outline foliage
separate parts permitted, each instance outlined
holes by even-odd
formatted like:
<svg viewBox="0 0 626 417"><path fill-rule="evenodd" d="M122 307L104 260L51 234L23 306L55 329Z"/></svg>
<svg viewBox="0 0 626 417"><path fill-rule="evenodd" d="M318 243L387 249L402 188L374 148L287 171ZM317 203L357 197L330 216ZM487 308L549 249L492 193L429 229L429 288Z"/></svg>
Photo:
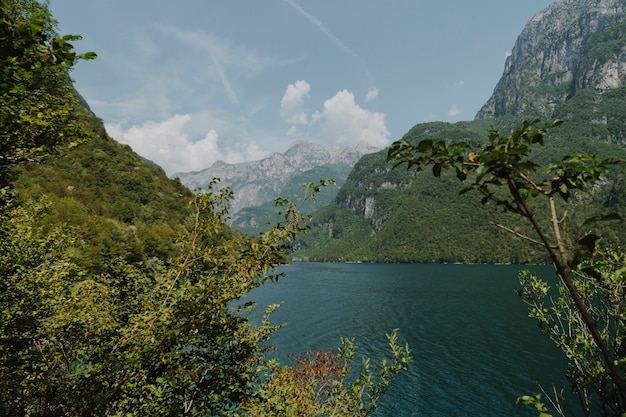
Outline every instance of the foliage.
<svg viewBox="0 0 626 417"><path fill-rule="evenodd" d="M267 416L275 417L286 416L367 416L376 409L379 398L384 394L393 378L401 371L406 369L411 360L409 346L401 347L397 340L397 330L387 336L392 355L391 363L383 359L374 373L371 368L369 359L363 359L361 369L355 378L350 378L355 352L354 340L342 339L342 345L338 353L331 350L324 352L309 352L296 358L294 366L281 366L276 362L270 362L266 371L268 375L255 394L244 403L245 412L257 417Z"/></svg>
<svg viewBox="0 0 626 417"><path fill-rule="evenodd" d="M373 408L393 377L407 366L410 360L408 348L398 347L396 332L388 336L393 356L392 362L382 362L376 375L370 372L368 359L354 382L348 382L347 374L354 352L352 342L346 340L341 351L342 374L334 379L332 393L328 396L299 396L297 390L304 389L303 372L318 367L320 358L337 359L331 354L313 354L313 361L302 360L295 368L266 363L264 342L277 327L269 323L269 315L277 306L267 307L265 319L258 327L253 327L247 316L255 305L235 302L249 291L265 282L279 277L272 269L283 261L282 253L297 234L306 228L306 221L289 201L283 200L283 220L258 238L232 232L224 223L232 193L228 188L214 193L210 191L191 200L192 214L187 234L178 240L181 256L168 260L153 258L148 262L131 264L118 257L106 258L104 272L95 275L74 261L81 245L71 227L50 229L37 226L35 219L53 208L45 202L19 204L12 198L5 198L0 220L0 272L3 277L0 295L0 415L23 416L90 415L112 416L231 415L240 404L246 405L238 413L255 415L275 398L277 385L286 375L293 375L291 390L285 393L293 407L327 407L330 400L336 405L351 404L344 415L362 415ZM269 380L259 381L261 369L270 371ZM323 181L310 187L315 192L328 182Z"/></svg>
<svg viewBox="0 0 626 417"><path fill-rule="evenodd" d="M36 220L39 225L49 228L66 223L72 226L77 236L83 243L78 262L92 271L101 272L107 258L120 256L129 262L144 262L153 257L164 259L177 254L178 248L175 242L190 211L186 201L192 198L192 193L178 182L168 179L160 168L147 164L127 146L119 144L98 129L102 122L92 117L87 120L88 125L97 133L92 140L46 159L46 163L23 166L16 169L18 176L13 184L23 199L48 200L52 203L49 212Z"/></svg>
<svg viewBox="0 0 626 417"><path fill-rule="evenodd" d="M247 318L254 305L237 303L249 290L279 276L274 272L297 233L305 230L308 217L302 217L290 201L282 198L282 217L278 223L256 238L231 231L225 223L233 193L227 188L215 193L213 182L208 193L193 197L187 210L178 201L191 196L179 182L164 180L164 173L106 136L101 122L92 115L73 88L68 72L78 59L92 59L95 54L76 55L70 42L80 39L72 35L60 38L54 32L55 22L44 4L29 0L0 0L0 32L2 65L0 123L3 143L0 147L0 297L0 415L29 417L78 415L116 416L229 415L259 387L259 369L264 366L265 341L275 329L268 317L275 306L270 306L262 323L255 327ZM24 162L40 161L46 153L55 153L42 164L19 170ZM316 194L331 181L322 181L306 188ZM89 135L95 139L70 149L66 145L79 143ZM400 371L390 364L382 376ZM21 174L15 183L10 182L13 172ZM383 391L386 380L374 387Z"/></svg>
<svg viewBox="0 0 626 417"><path fill-rule="evenodd" d="M533 407L539 412L538 417L552 417L552 413L551 415L545 404L541 402L541 396L542 395L538 394L534 397L530 396L524 396L520 397L516 400L516 404L523 407Z"/></svg>
<svg viewBox="0 0 626 417"><path fill-rule="evenodd" d="M623 410L618 407L621 401L619 392L611 381L611 376L598 349L594 348L592 335L584 323L584 319L573 303L564 286L558 286L558 296L552 296L548 283L527 271L522 271L520 275L521 289L520 294L530 307L530 316L536 319L544 332L549 335L569 358L568 378L572 383L574 392L578 394L585 415L619 415ZM593 257L582 262L576 270L572 279L598 328L607 346L623 369L626 356L626 307L624 303L626 296L626 253L613 249L605 249L594 253Z"/></svg>
<svg viewBox="0 0 626 417"><path fill-rule="evenodd" d="M170 262L155 259L143 265L131 265L118 258L107 259L109 273L89 274L73 261L71 254L77 250L71 229L45 231L34 227L34 219L48 208L41 205L12 207L2 213L2 257L0 264L3 280L0 302L3 317L0 332L2 414L15 416L60 415L222 415L248 394L256 377L255 365L263 351L259 345L275 329L267 321L257 328L252 328L245 314L251 306L231 307L231 303L268 279L277 279L270 272L286 242L303 226L292 207L286 210L285 222L258 239L231 234L222 221L230 194L225 190L217 194L205 194L192 200L194 215L189 233L180 242L184 254Z"/></svg>
<svg viewBox="0 0 626 417"><path fill-rule="evenodd" d="M89 135L76 120L74 113L78 103L77 95L68 86L68 72L79 59L91 59L95 57L94 53L76 54L71 43L81 38L75 35L58 36L54 31L56 22L48 10L46 5L33 0L0 0L0 61L1 72L0 87L0 130L4 137L0 145L0 186L8 186L9 168L17 164L35 160L45 154L56 150L58 146L73 144Z"/></svg>
<svg viewBox="0 0 626 417"><path fill-rule="evenodd" d="M507 233L489 226L490 220L496 218L514 228L524 228L524 222L510 214L506 215L493 205L481 206L480 201L470 194L458 195L463 188L453 172L443 170L439 178L410 170L392 169L394 163L386 162L386 150L364 157L358 162L333 203L313 213L312 226L293 257L297 259L326 261L415 262L512 263L544 263L550 261L541 249L518 239L511 239ZM580 129L582 122L567 122L552 132L552 137L533 158L536 162L546 166L571 150L597 155L600 159L616 156L626 159L626 152L614 143L583 137L589 131ZM610 209L626 215L626 202L623 192L623 180L626 166L616 166L604 181L584 191L578 191L570 204L577 208L569 213L583 219L601 211ZM488 140L484 132L489 126L484 120L470 122L418 124L401 139L411 143L417 143L425 139L446 141L452 143L460 141L476 144L486 144ZM597 231L608 241L620 244L626 243L626 236L610 224L597 224ZM498 130L505 132L512 131L523 122L517 118L504 118L494 121ZM580 117L582 112L578 111L570 114ZM618 125L620 120L616 119L611 125ZM367 203L368 217L364 212ZM608 100L606 93L602 99Z"/></svg>
<svg viewBox="0 0 626 417"><path fill-rule="evenodd" d="M523 218L530 227L524 231L496 222L497 227L540 247L548 254L562 283L560 294L551 312L543 307L542 300L548 295L546 286L522 273L523 295L536 307L531 311L541 322L557 334L558 343L570 360L570 377L577 392L596 391L605 411L618 415L626 411L626 382L623 375L626 365L622 346L623 314L621 307L624 299L621 287L621 272L615 273L615 263L609 263L609 278L600 286L599 279L607 265L591 258L597 251L598 235L587 231L590 224L602 221L620 219L616 213L602 213L576 223L577 218L562 208L577 197L577 193L605 179L610 167L624 162L615 158L599 159L596 155L570 152L544 169L543 165L531 158L538 147L543 145L549 129L562 125L561 120L539 126L539 120L525 121L522 126L507 136L494 129L489 132L488 143L482 144L425 139L415 144L405 140L394 143L388 153L388 160L422 171L428 165L434 176L439 177L444 169L453 169L458 180L469 183L462 192L476 191L482 196L482 204L492 203L506 212ZM590 279L574 279L573 272L599 281L589 286ZM619 260L617 272L623 266ZM542 214L546 221L541 223Z"/></svg>
<svg viewBox="0 0 626 417"><path fill-rule="evenodd" d="M580 90L570 99L560 105L555 112L555 117L566 120L566 128L570 137L578 136L593 139L595 143L601 144L608 142L624 148L626 133L626 129L624 125L624 114L626 110L626 103L624 99L626 87L619 87L602 93L589 89Z"/></svg>

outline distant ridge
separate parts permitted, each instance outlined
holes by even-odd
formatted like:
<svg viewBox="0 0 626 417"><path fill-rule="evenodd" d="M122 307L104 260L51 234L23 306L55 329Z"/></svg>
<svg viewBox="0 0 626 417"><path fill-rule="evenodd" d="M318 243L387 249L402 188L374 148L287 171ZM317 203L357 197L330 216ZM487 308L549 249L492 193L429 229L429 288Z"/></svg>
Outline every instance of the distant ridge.
<svg viewBox="0 0 626 417"><path fill-rule="evenodd" d="M284 153L275 153L269 157L258 161L231 164L221 161L217 161L210 167L201 171L185 173L181 172L175 173L172 177L179 178L182 184L193 190L198 189L205 190L212 178L221 178L221 186L229 186L234 192L235 198L231 206L231 215L245 208L258 206L271 201L280 196L281 191L291 177L315 170L316 177L306 180L313 182L319 181L320 167L342 165L346 167L348 172L362 156L380 150L361 142L345 147L328 147L307 141L294 141ZM343 183L342 178L335 178Z"/></svg>

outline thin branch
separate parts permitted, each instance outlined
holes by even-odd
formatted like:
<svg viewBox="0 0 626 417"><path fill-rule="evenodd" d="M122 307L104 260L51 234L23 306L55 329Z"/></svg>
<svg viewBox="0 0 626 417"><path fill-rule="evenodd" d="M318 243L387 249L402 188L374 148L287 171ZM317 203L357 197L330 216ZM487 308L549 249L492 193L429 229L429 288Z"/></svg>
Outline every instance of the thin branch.
<svg viewBox="0 0 626 417"><path fill-rule="evenodd" d="M492 222L493 225L511 234L520 239L525 240L537 245L545 248L546 247L544 242L537 240L525 235L518 232L508 227L498 223L494 222Z"/></svg>
<svg viewBox="0 0 626 417"><path fill-rule="evenodd" d="M560 222L557 217L557 213L553 194L547 198L549 198L549 202L551 214L551 219L553 230L561 260L562 265L569 265L568 256L565 247L565 245L560 232Z"/></svg>

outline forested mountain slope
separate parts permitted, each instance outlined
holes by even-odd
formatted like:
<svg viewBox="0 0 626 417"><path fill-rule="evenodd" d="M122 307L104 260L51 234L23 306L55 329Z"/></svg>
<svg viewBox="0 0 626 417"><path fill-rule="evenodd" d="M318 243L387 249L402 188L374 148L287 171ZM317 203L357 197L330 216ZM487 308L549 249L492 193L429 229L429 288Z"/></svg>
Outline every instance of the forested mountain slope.
<svg viewBox="0 0 626 417"><path fill-rule="evenodd" d="M45 201L49 207L46 214L39 219L41 226L49 227L59 224L66 224L79 231L83 238L82 258L85 264L96 269L101 268L105 259L120 257L132 262L144 261L154 256L166 257L177 253L174 243L189 213L188 201L192 198L191 192L179 182L169 179L161 168L137 155L129 146L120 144L107 135L101 120L93 115L83 100L83 108L78 110L80 121L92 134L91 139L45 158L43 163L22 165L17 169L14 184L23 199L31 198Z"/></svg>
<svg viewBox="0 0 626 417"><path fill-rule="evenodd" d="M491 127L507 133L520 126L523 120L538 118L543 120L562 119L567 123L553 130L544 148L540 149L538 159L546 165L572 150L604 156L625 157L626 130L626 65L626 15L623 2L615 0L572 0L556 2L535 16L524 29L507 61L503 75L492 96L472 121L453 124L429 123L416 125L403 137L413 142L427 138L433 139L485 141ZM480 198L470 193L459 196L462 187L452 175L437 179L426 173L407 172L404 168L393 169L386 161L387 150L365 157L359 162L338 194L334 203L315 213L315 227L308 237L302 238L301 249L293 257L303 260L411 262L545 262L545 257L530 246L491 226L490 219L499 213L497 208L480 206ZM588 213L611 209L626 214L626 188L624 169L615 170L590 192L577 194L575 204L576 214L582 218ZM605 238L625 242L622 223L603 227Z"/></svg>

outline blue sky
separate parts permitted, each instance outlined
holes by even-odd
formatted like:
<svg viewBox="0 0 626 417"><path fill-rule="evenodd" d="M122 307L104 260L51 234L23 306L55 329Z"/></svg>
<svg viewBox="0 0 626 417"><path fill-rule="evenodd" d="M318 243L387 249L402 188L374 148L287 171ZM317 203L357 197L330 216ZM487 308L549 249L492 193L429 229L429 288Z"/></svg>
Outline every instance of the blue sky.
<svg viewBox="0 0 626 417"><path fill-rule="evenodd" d="M553 1L543 0L384 0L73 0L50 0L51 11L59 21L59 33L81 34L84 39L76 44L78 50L98 53L96 61L80 62L72 74L77 88L104 123L110 135L161 166L169 173L195 171L209 167L216 159L232 163L260 159L274 152L282 152L295 140L308 140L327 145L347 145L361 140L381 148L398 139L414 125L422 122L471 120L491 94L503 71L505 58L527 21Z"/></svg>

